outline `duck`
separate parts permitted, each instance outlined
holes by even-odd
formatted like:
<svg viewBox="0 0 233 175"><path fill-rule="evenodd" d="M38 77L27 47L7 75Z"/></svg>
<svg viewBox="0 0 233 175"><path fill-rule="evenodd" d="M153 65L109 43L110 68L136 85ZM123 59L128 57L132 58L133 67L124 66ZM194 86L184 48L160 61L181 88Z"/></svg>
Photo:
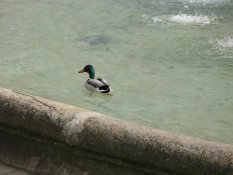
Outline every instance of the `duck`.
<svg viewBox="0 0 233 175"><path fill-rule="evenodd" d="M91 93L96 92L112 95L112 90L110 86L105 79L101 78L99 78L95 79L95 70L94 66L90 65L86 65L83 69L79 71L79 73L83 73L85 72L89 74L89 77L86 82L84 86L87 90L91 91Z"/></svg>

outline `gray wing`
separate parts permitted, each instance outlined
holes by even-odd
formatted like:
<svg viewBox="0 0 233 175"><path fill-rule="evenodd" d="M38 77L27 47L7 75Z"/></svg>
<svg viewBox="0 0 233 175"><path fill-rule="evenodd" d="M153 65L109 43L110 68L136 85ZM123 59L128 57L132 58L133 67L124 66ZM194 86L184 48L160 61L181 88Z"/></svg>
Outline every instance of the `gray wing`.
<svg viewBox="0 0 233 175"><path fill-rule="evenodd" d="M94 79L88 79L87 82L88 84L96 88L98 88L105 85L104 83L98 80Z"/></svg>
<svg viewBox="0 0 233 175"><path fill-rule="evenodd" d="M109 85L105 79L101 78L97 78L97 80L98 80L104 84L105 85Z"/></svg>

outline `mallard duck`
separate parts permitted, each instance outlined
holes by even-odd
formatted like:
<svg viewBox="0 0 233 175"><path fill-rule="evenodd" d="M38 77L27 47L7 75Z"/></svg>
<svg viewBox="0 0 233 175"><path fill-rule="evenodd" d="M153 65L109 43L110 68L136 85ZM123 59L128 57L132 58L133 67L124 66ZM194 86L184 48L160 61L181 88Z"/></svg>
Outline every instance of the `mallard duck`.
<svg viewBox="0 0 233 175"><path fill-rule="evenodd" d="M95 79L95 70L93 66L91 65L86 65L83 69L78 72L81 73L85 72L89 74L89 78L86 82L84 86L87 89L92 92L96 92L110 94L112 93L112 90L110 86L105 79L101 78L99 78Z"/></svg>

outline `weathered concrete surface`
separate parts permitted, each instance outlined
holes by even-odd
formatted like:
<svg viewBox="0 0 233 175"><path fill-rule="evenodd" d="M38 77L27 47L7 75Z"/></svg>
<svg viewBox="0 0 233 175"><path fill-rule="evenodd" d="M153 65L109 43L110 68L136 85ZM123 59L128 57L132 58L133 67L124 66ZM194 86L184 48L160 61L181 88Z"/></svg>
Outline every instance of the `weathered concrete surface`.
<svg viewBox="0 0 233 175"><path fill-rule="evenodd" d="M0 164L0 175L30 175L30 173L17 169L6 165Z"/></svg>
<svg viewBox="0 0 233 175"><path fill-rule="evenodd" d="M213 175L233 175L233 146L227 144L217 143L189 137L176 135L168 132L139 125L112 118L104 115L68 105L29 95L17 93L6 89L0 88L0 130L2 131L0 135L0 159L8 163L38 174L143 174L154 174ZM22 154L25 150L24 159ZM31 145L29 149L27 145Z"/></svg>

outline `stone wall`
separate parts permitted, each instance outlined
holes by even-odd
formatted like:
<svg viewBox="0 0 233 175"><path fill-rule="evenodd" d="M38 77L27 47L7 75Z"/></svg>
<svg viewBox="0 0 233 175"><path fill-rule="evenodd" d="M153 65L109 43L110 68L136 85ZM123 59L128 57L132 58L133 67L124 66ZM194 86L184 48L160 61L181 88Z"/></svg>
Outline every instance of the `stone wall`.
<svg viewBox="0 0 233 175"><path fill-rule="evenodd" d="M0 87L0 162L19 168L23 169L35 174L77 175L81 174L86 175L132 175L147 174L166 175L170 174L189 175L233 175L233 145L218 143L185 136L177 135L157 129L131 123L110 117L99 113L93 112L73 106L26 94L16 92Z"/></svg>

